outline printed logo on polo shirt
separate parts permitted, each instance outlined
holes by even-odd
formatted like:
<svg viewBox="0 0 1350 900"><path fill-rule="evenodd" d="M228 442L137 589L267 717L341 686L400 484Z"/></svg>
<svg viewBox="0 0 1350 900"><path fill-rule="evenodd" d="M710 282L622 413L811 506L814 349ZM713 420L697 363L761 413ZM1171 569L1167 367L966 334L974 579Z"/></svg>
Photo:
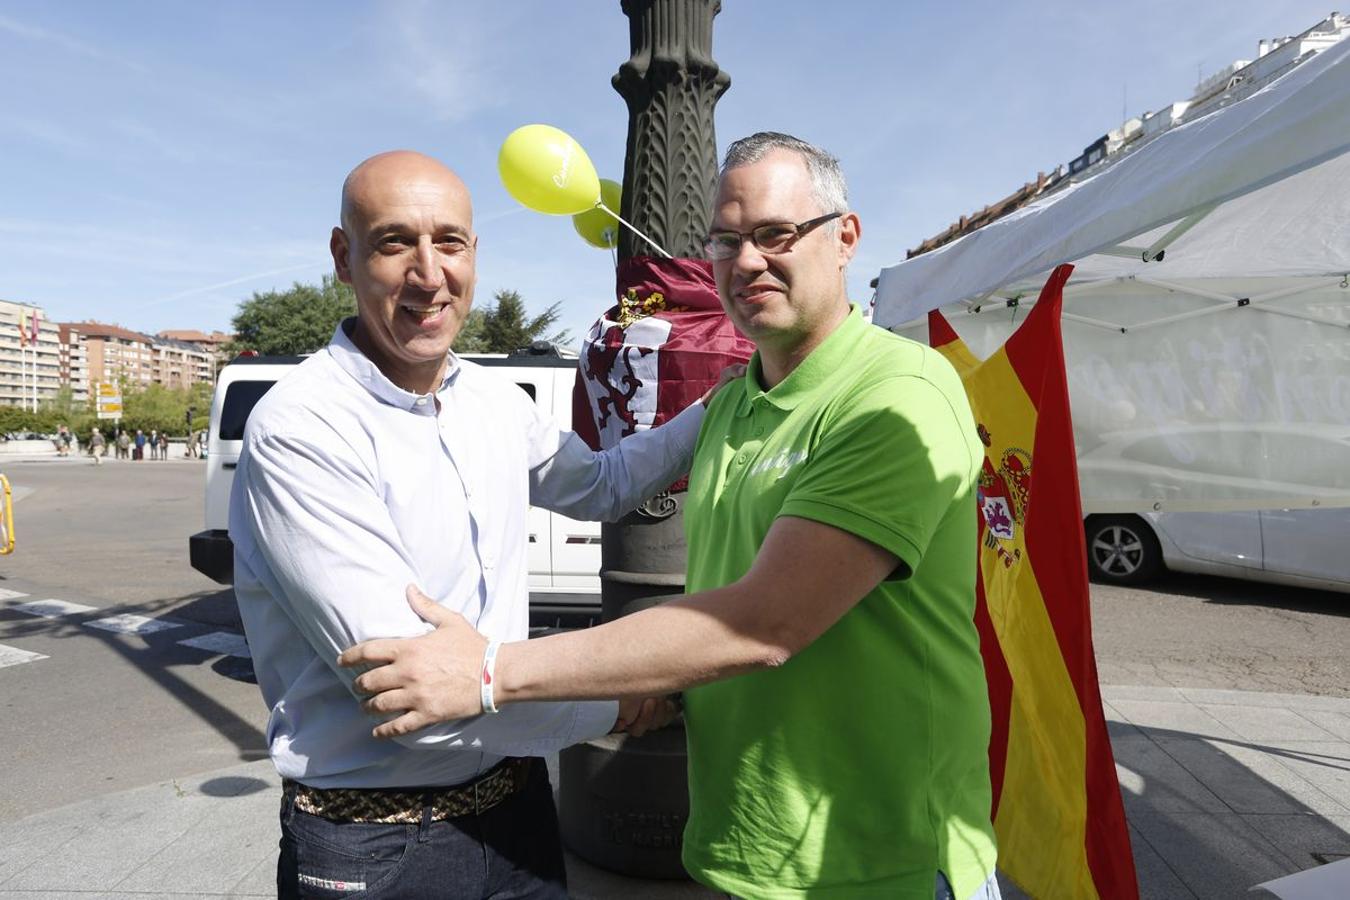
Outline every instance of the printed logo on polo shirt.
<svg viewBox="0 0 1350 900"><path fill-rule="evenodd" d="M754 476L767 471L777 471L777 479L783 478L792 467L806 460L808 455L806 450L790 451L784 450L773 456L759 462L750 470L750 475Z"/></svg>

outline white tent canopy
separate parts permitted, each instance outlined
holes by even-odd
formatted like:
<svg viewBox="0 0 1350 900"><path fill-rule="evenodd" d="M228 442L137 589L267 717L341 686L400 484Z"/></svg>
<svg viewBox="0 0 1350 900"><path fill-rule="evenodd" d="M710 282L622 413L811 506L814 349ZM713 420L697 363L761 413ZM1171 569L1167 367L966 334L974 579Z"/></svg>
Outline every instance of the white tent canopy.
<svg viewBox="0 0 1350 900"><path fill-rule="evenodd" d="M1243 101L1173 129L1089 179L1021 209L948 245L881 271L874 321L886 328L905 322L944 304L977 297L1067 263L1134 241L1140 236L1279 181L1350 150L1350 42L1333 45ZM1350 245L1342 243L1327 260L1310 261L1294 272L1283 262L1275 272L1253 267L1243 275L1323 274L1350 271Z"/></svg>
<svg viewBox="0 0 1350 900"><path fill-rule="evenodd" d="M1054 265L1071 261L1077 267L1066 291L1064 334L1084 504L1087 510L1220 509L1350 503L1350 153L1350 44L1350 39L1328 49L1239 103L1168 132L1100 173L937 250L882 271L874 322L923 339L927 326L917 317L940 306L977 355L988 355L1008 336Z"/></svg>

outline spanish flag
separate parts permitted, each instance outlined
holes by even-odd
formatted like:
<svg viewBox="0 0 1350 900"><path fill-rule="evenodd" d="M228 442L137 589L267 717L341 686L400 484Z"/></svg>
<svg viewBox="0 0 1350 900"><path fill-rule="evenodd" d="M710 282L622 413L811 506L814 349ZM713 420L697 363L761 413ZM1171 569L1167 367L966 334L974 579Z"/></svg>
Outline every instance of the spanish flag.
<svg viewBox="0 0 1350 900"><path fill-rule="evenodd" d="M1065 264L1054 270L1027 319L999 350L983 362L976 359L937 310L929 313L930 343L952 362L962 377L986 452L978 488L980 548L976 614L989 686L993 728L989 752L1000 869L1034 898L1138 898L1138 891L1128 831L1102 708L1092 643L1083 525L1060 326L1062 290L1073 268Z"/></svg>

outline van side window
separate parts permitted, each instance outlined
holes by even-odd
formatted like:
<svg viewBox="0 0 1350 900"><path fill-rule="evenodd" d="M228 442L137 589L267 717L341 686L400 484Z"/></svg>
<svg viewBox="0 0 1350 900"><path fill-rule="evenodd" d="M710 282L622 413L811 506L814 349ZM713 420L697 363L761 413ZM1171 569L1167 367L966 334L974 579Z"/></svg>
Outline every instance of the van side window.
<svg viewBox="0 0 1350 900"><path fill-rule="evenodd" d="M532 401L537 402L536 389L535 385L531 383L517 383L517 385L529 395Z"/></svg>
<svg viewBox="0 0 1350 900"><path fill-rule="evenodd" d="M276 382L272 380L256 380L252 381L234 381L227 389L218 426L218 440L242 440L247 419L255 405Z"/></svg>

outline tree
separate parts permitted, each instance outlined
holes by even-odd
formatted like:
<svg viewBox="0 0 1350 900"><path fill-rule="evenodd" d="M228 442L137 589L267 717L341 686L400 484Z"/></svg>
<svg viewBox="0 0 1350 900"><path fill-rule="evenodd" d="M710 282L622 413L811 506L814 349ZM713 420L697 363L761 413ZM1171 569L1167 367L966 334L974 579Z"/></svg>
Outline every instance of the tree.
<svg viewBox="0 0 1350 900"><path fill-rule="evenodd" d="M339 281L332 275L326 275L318 286L296 282L286 291L255 292L251 298L241 304L232 321L236 336L229 346L230 351L254 350L263 355L293 355L313 352L328 344L339 321L356 313L355 294L351 287Z"/></svg>
<svg viewBox="0 0 1350 900"><path fill-rule="evenodd" d="M508 353L516 349L528 346L535 341L542 340L557 344L568 343L571 334L566 330L550 334L546 333L560 320L559 303L554 303L542 313L528 320L524 302L517 291L502 289L494 295L495 304L483 311L482 340L486 352Z"/></svg>
<svg viewBox="0 0 1350 900"><path fill-rule="evenodd" d="M123 407L122 426L130 431L141 429L148 433L153 430L175 434L186 433L185 415L191 393L190 388L172 388L156 383L141 385L127 385L123 387Z"/></svg>
<svg viewBox="0 0 1350 900"><path fill-rule="evenodd" d="M459 353L479 353L488 352L487 342L484 333L486 314L482 308L472 308L462 325L453 343L454 349Z"/></svg>

